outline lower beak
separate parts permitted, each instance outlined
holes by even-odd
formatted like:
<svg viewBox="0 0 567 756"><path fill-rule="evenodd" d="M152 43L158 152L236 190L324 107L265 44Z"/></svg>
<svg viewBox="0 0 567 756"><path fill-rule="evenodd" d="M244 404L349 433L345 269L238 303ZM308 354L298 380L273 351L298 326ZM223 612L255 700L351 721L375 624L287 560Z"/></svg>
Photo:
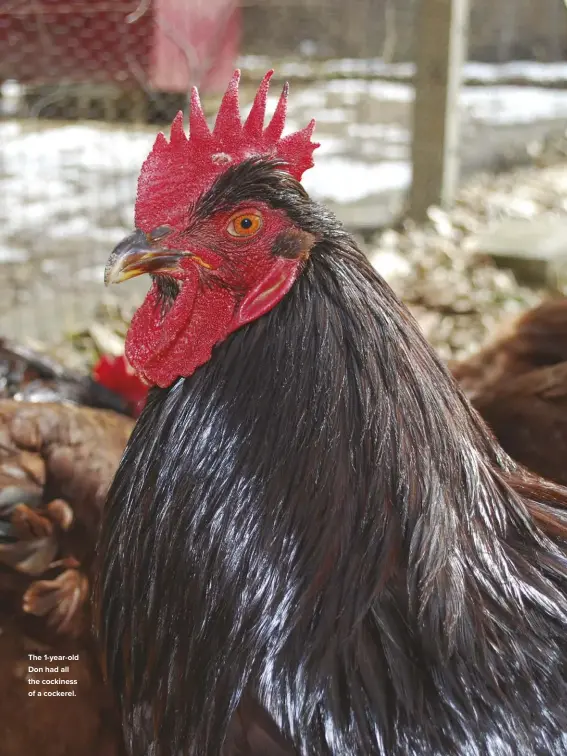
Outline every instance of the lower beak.
<svg viewBox="0 0 567 756"><path fill-rule="evenodd" d="M120 242L112 252L105 267L104 278L105 286L114 283L120 283L134 277L148 273L166 273L179 269L179 262L182 257L191 255L189 253L166 249L150 241L145 233L139 230L135 232Z"/></svg>

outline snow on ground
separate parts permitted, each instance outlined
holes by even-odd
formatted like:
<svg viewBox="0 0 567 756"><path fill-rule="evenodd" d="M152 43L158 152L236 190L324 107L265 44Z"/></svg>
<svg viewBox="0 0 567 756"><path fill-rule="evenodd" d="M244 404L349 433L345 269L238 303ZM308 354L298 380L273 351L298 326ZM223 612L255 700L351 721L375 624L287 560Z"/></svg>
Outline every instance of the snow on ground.
<svg viewBox="0 0 567 756"><path fill-rule="evenodd" d="M2 238L11 239L13 245L34 231L55 238L80 236L94 230L108 242L108 213L116 225L128 226L134 189L133 180L153 141L153 134L117 129L104 129L83 125L70 125L58 127L42 124L38 130L33 130L33 125L8 122L0 125L0 179Z"/></svg>
<svg viewBox="0 0 567 756"><path fill-rule="evenodd" d="M496 83L507 78L515 78L536 84L540 82L558 82L567 81L567 62L545 63L530 61L512 61L496 64L473 62L466 62L464 69L464 75L466 79L474 79L491 83Z"/></svg>
<svg viewBox="0 0 567 756"><path fill-rule="evenodd" d="M461 103L462 107L474 121L494 125L529 124L534 122L567 118L567 90L560 90L521 86L477 86L463 88Z"/></svg>
<svg viewBox="0 0 567 756"><path fill-rule="evenodd" d="M137 174L154 140L156 128L134 128L85 123L61 125L52 122L0 121L0 261L3 265L5 286L0 297L0 331L16 329L15 313L35 302L46 302L45 307L68 307L70 301L80 300L66 324L82 309L81 295L98 300L102 297L101 271L111 248L131 229ZM317 198L330 203L348 223L350 210L362 204L389 212L392 196L401 196L412 180L409 160L412 89L407 83L355 78L369 61L342 61L341 73L349 78L311 82L295 82L290 93L288 131L302 127L314 116L318 122L316 137L321 142L316 167L305 175L305 187ZM461 102L463 117L463 157L466 171L485 166L502 149L507 149L513 136L519 144L567 118L567 90L496 86L463 88ZM519 69L512 64L498 69L474 64L475 77L498 81L497 71L546 78L567 76L567 65L544 68L545 73L533 64ZM241 100L249 103L254 91L244 83ZM273 112L277 97L269 98L268 110ZM119 296L138 295L133 286Z"/></svg>
<svg viewBox="0 0 567 756"><path fill-rule="evenodd" d="M315 71L328 76L358 77L370 76L407 79L415 74L415 66L412 62L388 63L378 57L368 59L336 59L321 61L307 59L301 62L283 60L277 66L278 75L293 78L313 78ZM532 61L511 61L503 63L486 63L470 61L464 64L463 79L494 83L512 79L535 84L567 81L567 62L544 63ZM239 66L246 72L262 72L270 68L275 64L268 57L249 55L240 57Z"/></svg>
<svg viewBox="0 0 567 756"><path fill-rule="evenodd" d="M359 201L373 194L379 194L394 190L403 190L407 188L411 180L411 166L408 161L374 163L354 161L344 157L331 157L322 161L316 169L305 175L303 183L308 192L314 196L331 199L340 204Z"/></svg>

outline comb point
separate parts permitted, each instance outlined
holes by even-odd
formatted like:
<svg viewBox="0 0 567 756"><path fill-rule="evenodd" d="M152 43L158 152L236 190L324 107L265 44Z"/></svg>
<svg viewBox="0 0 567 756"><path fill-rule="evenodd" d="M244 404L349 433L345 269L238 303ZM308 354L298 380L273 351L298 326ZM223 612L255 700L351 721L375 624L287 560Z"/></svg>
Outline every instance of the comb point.
<svg viewBox="0 0 567 756"><path fill-rule="evenodd" d="M232 136L237 130L241 130L241 123L239 105L239 92L240 70L236 68L221 102L214 126L213 135L218 136L219 134Z"/></svg>
<svg viewBox="0 0 567 756"><path fill-rule="evenodd" d="M287 81L284 85L273 116L264 133L265 139L269 142L277 142L280 138L284 129L287 111L287 101L289 90L289 85Z"/></svg>
<svg viewBox="0 0 567 756"><path fill-rule="evenodd" d="M249 114L244 126L244 130L251 136L256 137L261 137L263 132L267 100L269 89L270 81L275 71L272 69L267 72L262 81L255 97Z"/></svg>
<svg viewBox="0 0 567 756"><path fill-rule="evenodd" d="M210 137L210 132L201 104L198 91L196 87L192 87L191 93L189 126L190 130L190 138L198 140Z"/></svg>
<svg viewBox="0 0 567 756"><path fill-rule="evenodd" d="M170 134L170 143L173 145L179 145L185 143L187 139L184 129L184 116L182 111L180 110L176 115L172 123Z"/></svg>
<svg viewBox="0 0 567 756"><path fill-rule="evenodd" d="M164 132L159 132L156 137L156 139L154 145L154 149L162 149L168 146L168 142L166 137L165 136Z"/></svg>

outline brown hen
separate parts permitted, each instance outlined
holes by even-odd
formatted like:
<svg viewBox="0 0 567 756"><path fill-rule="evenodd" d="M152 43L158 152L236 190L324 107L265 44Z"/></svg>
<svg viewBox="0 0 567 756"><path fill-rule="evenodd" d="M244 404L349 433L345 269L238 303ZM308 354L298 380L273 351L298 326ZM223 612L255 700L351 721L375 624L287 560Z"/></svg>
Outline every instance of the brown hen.
<svg viewBox="0 0 567 756"><path fill-rule="evenodd" d="M58 404L35 404L6 400L0 401L0 672L0 718L4 724L1 756L119 756L124 750L116 705L102 679L90 628L90 589L89 574L104 497L133 425L133 420L108 411ZM58 674L29 673L29 666L42 668L45 662L29 660L28 655L78 655L78 661L69 662L69 674L60 677L77 680L77 684L36 684L29 681L56 678ZM75 691L74 697L46 697L44 693L55 690Z"/></svg>
<svg viewBox="0 0 567 756"><path fill-rule="evenodd" d="M530 470L553 481L567 485L567 298L557 298L545 302L524 314L509 326L502 336L468 359L450 365L453 374L477 410L488 424L507 453Z"/></svg>

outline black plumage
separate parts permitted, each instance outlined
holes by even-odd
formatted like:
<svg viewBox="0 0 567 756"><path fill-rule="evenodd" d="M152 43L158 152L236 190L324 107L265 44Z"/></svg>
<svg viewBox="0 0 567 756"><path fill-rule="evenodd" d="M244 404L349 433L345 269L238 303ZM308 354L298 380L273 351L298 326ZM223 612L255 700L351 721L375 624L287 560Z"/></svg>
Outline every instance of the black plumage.
<svg viewBox="0 0 567 756"><path fill-rule="evenodd" d="M254 160L237 167L225 181L237 197L256 196L287 213L297 227L318 239L292 291L268 314L229 336L191 377L152 392L130 440L108 497L99 550L98 623L110 680L120 694L131 754L214 756L286 754L349 756L472 756L555 755L567 753L567 629L566 490L528 475L505 455L420 332L414 320L331 214L308 199L297 183L270 162Z"/></svg>

